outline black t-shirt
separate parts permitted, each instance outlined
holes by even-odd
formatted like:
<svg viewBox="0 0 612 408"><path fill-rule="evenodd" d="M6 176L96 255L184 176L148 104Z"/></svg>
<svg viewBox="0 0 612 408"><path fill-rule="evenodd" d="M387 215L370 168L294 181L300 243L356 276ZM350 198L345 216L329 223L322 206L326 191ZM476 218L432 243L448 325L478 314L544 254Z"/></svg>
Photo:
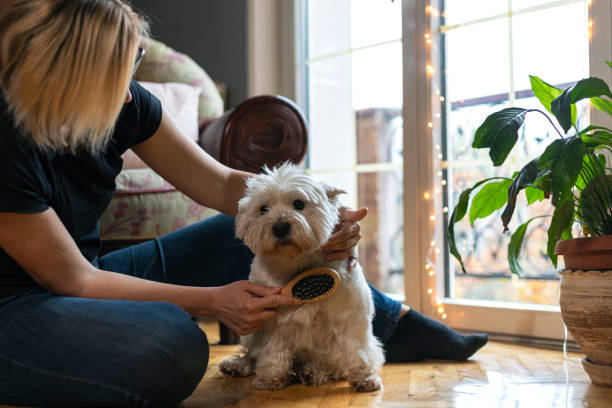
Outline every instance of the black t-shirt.
<svg viewBox="0 0 612 408"><path fill-rule="evenodd" d="M121 170L122 162L121 155L130 147L151 137L159 127L162 111L160 101L133 80L129 88L133 98L131 102L124 105L117 121L112 139L105 151L94 154L46 153L33 146L15 126L4 96L0 87L0 212L37 213L53 208L85 257L91 262L97 255L100 247L99 228L99 219L113 196L115 189L115 178ZM11 295L38 286L32 278L0 247L0 297Z"/></svg>

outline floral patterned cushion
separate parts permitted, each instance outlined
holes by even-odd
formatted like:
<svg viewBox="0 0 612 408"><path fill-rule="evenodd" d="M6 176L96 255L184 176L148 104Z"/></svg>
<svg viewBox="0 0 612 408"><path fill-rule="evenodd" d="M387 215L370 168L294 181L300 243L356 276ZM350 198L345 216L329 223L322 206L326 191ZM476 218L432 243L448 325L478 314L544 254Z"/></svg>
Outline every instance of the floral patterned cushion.
<svg viewBox="0 0 612 408"><path fill-rule="evenodd" d="M133 194L148 194L162 192L175 191L177 189L148 167L144 169L132 169L124 170L115 178L116 190L116 195Z"/></svg>
<svg viewBox="0 0 612 408"><path fill-rule="evenodd" d="M108 240L151 239L171 232L216 214L216 211L201 206L176 190L163 192L138 194L117 194L100 220L100 229L103 239Z"/></svg>

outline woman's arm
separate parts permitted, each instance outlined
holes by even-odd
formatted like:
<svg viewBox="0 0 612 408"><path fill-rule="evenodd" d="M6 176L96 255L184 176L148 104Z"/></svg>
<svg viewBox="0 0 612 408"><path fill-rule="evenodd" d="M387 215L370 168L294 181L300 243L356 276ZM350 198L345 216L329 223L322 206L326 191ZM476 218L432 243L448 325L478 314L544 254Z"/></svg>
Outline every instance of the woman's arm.
<svg viewBox="0 0 612 408"><path fill-rule="evenodd" d="M237 203L244 193L246 179L251 176L251 173L235 170L221 164L209 155L181 132L166 113L162 113L162 118L159 128L151 138L139 144L132 147L135 153L156 172L182 192L202 205L213 208L231 216L235 216L237 212Z"/></svg>
<svg viewBox="0 0 612 408"><path fill-rule="evenodd" d="M246 334L254 331L261 326L264 320L273 317L276 313L276 307L298 305L292 297L279 295L280 289L257 285L247 281L241 281L221 287L192 287L161 283L112 272L97 269L86 260L52 208L43 212L34 214L0 213L0 245L12 259L28 272L32 278L44 288L53 293L59 295L88 298L170 302L182 308L192 315L199 316L211 315L218 318L240 334Z"/></svg>

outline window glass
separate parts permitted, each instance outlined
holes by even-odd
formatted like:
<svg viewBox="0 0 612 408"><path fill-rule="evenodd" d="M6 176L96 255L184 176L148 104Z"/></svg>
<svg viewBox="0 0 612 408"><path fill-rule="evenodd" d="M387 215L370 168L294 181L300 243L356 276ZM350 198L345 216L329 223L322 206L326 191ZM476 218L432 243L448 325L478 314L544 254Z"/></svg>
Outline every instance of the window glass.
<svg viewBox="0 0 612 408"><path fill-rule="evenodd" d="M491 4L487 14L483 13L486 7L462 8L454 1L447 1L445 41L445 102L446 126L444 130L447 159L447 196L451 209L455 206L461 192L484 178L496 176L508 177L542 152L546 145L559 136L544 117L536 113L529 113L519 133L519 140L503 166L493 167L488 156L488 149L472 149L471 144L476 130L489 114L510 106L545 110L530 90L529 75L536 75L548 83L567 86L571 83L588 76L588 38L586 4L582 1L547 8L494 19L485 19L500 12ZM484 300L547 304L558 304L558 275L546 254L547 228L550 218L543 218L531 223L527 231L521 261L526 278L520 280L511 276L507 258L507 247L511 233L504 234L499 210L488 217L474 221L474 227L470 227L468 216L455 226L456 240L464 259L468 273L464 275L455 259L451 257L449 279L450 297ZM549 202L539 202L525 208L525 192L519 195L516 212L510 225L511 232L534 215L553 214ZM587 106L583 104L578 108L578 128L584 128L589 120ZM483 22L457 27L448 27L450 22L471 21L483 17ZM490 3L512 5L515 9L519 1L508 2L494 1Z"/></svg>

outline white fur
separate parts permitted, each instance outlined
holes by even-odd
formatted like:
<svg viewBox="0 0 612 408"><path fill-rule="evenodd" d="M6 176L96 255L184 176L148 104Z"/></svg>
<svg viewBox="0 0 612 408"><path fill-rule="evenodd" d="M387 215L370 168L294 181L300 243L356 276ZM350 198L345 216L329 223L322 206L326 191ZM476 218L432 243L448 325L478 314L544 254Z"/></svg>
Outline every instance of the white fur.
<svg viewBox="0 0 612 408"><path fill-rule="evenodd" d="M274 390L283 388L296 378L306 384L319 385L328 380L347 379L353 388L359 391L373 391L382 388L382 383L376 372L385 361L380 342L372 334L372 322L374 309L370 291L360 267L347 271L347 261L329 262L324 260L320 248L330 237L337 222L340 204L336 196L344 191L332 188L303 174L291 164L286 164L248 179L246 195L239 203L239 212L236 218L236 233L255 254L249 278L252 282L281 288L298 273L310 268L326 266L336 269L340 276L340 285L334 294L321 301L300 306L280 308L276 318L267 321L259 331L241 338L243 355L230 358L220 364L221 372L231 376L257 375L252 383L259 389ZM280 241L272 232L272 225L278 221L288 222L291 226L290 236ZM294 209L294 200L302 200L306 206L301 210ZM267 212L261 212L262 206L266 206Z"/></svg>

